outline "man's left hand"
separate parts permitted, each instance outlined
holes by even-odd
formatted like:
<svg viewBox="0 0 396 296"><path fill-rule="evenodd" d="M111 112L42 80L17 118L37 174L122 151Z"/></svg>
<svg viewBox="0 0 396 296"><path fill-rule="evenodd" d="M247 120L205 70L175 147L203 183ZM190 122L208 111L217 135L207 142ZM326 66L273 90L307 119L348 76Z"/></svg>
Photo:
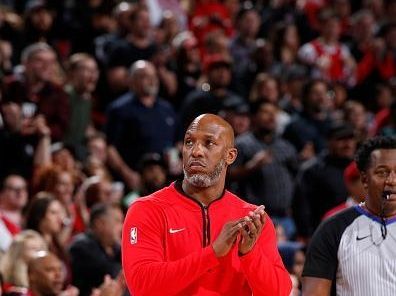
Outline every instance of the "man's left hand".
<svg viewBox="0 0 396 296"><path fill-rule="evenodd" d="M242 256L250 252L254 246L256 242L260 236L265 223L265 219L266 214L264 210L265 206L260 206L254 211L249 212L248 216L246 216L245 222L245 226L241 229L240 234L241 232L241 237L238 248L239 255Z"/></svg>

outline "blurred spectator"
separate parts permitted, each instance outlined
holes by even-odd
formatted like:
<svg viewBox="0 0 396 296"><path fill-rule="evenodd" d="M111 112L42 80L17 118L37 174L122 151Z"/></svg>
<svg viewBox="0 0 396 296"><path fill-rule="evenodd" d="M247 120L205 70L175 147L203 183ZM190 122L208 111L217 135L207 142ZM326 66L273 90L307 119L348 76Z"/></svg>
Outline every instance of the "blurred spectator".
<svg viewBox="0 0 396 296"><path fill-rule="evenodd" d="M328 149L324 151L315 158L307 162L301 167L298 175L295 196L293 204L295 219L299 235L306 238L312 235L312 233L319 224L322 217L327 211L345 201L348 195L343 179L344 170L352 160L356 149L356 141L354 131L348 124L333 124L327 134Z"/></svg>
<svg viewBox="0 0 396 296"><path fill-rule="evenodd" d="M203 69L207 77L207 81L203 83L200 89L190 92L185 99L182 107L180 111L181 122L181 126L184 131L193 119L199 115L205 113L212 113L217 114L224 106L226 102L243 102L243 99L230 90L231 80L231 71L232 63L229 57L221 54L215 54L209 56L204 60Z"/></svg>
<svg viewBox="0 0 396 296"><path fill-rule="evenodd" d="M163 11L161 16L162 18L159 25L156 27L155 34L156 43L161 46L169 46L174 38L181 32L181 27L179 23L178 22L178 17L175 13L175 11L174 11L167 10Z"/></svg>
<svg viewBox="0 0 396 296"><path fill-rule="evenodd" d="M71 261L74 279L73 283L80 291L80 295L85 296L91 295L92 289L100 286L106 274L114 278L118 277L121 269L120 245L123 216L121 209L117 206L98 204L92 208L90 215L90 230L85 233L78 235L74 240L70 247Z"/></svg>
<svg viewBox="0 0 396 296"><path fill-rule="evenodd" d="M87 209L90 210L94 206L99 203L107 204L112 202L117 203L119 201L112 199L112 183L108 180L102 178L98 176L94 176L87 179L84 184L86 186L84 199L86 204Z"/></svg>
<svg viewBox="0 0 396 296"><path fill-rule="evenodd" d="M217 31L215 31L213 32L208 33L204 41L204 47L202 50L202 54L204 61L207 56L208 56L216 54L225 55L229 56L230 54L229 50L230 42L230 38L226 36L223 32Z"/></svg>
<svg viewBox="0 0 396 296"><path fill-rule="evenodd" d="M87 159L86 159L84 171L88 177L95 176L103 180L109 181L109 182L113 180L113 176L121 178L124 183L133 188L139 185L140 176L129 168L121 158L115 148L110 146L107 144L105 135L97 132L89 137L87 141L88 155ZM134 176L132 177L128 174L130 173ZM138 182L136 184L130 182Z"/></svg>
<svg viewBox="0 0 396 296"><path fill-rule="evenodd" d="M30 292L28 295L43 296L49 295L60 296L78 296L79 292L77 288L70 286L63 290L65 279L65 273L60 260L56 255L46 252L40 252L29 262L28 269Z"/></svg>
<svg viewBox="0 0 396 296"><path fill-rule="evenodd" d="M184 29L185 29L187 24L187 17L183 1L173 0L149 0L141 2L146 2L150 13L150 19L153 26L161 26L164 19L164 13L168 12L172 12L174 14L176 25Z"/></svg>
<svg viewBox="0 0 396 296"><path fill-rule="evenodd" d="M224 33L226 36L230 37L233 33L233 26L230 14L225 5L219 1L214 1L199 0L195 1L196 5L193 12L191 16L189 25L191 30L198 39L198 43L202 46L203 42L207 36L207 34L215 31Z"/></svg>
<svg viewBox="0 0 396 296"><path fill-rule="evenodd" d="M28 190L26 180L22 176L18 175L10 175L5 178L2 184L0 195L0 216L3 221L7 227L11 235L15 235L19 231L22 226L22 212L27 203L28 199Z"/></svg>
<svg viewBox="0 0 396 296"><path fill-rule="evenodd" d="M291 64L295 62L297 58L297 53L300 46L299 34L296 26L292 23L280 23L275 29L273 33L272 41L274 49L274 56L275 60L281 63L286 65Z"/></svg>
<svg viewBox="0 0 396 296"><path fill-rule="evenodd" d="M74 151L71 146L66 145L61 142L56 142L51 145L50 152L50 161L43 167L44 171L46 167L56 166L62 170L69 172L72 176L75 184L79 184L85 178L81 170L81 164L76 160Z"/></svg>
<svg viewBox="0 0 396 296"><path fill-rule="evenodd" d="M139 166L139 170L142 178L141 181L142 185L140 191L133 191L126 195L122 200L122 205L124 210L127 210L132 203L138 198L146 196L168 185L168 169L166 164L166 160L157 153L147 153L142 156L142 158ZM170 154L169 157L173 157ZM170 161L168 159L168 164Z"/></svg>
<svg viewBox="0 0 396 296"><path fill-rule="evenodd" d="M13 293L18 293L18 291L25 291L29 288L28 273L28 263L31 259L35 258L38 252L47 251L47 246L40 234L32 230L25 230L15 236L10 247L0 260L0 272L4 281L4 295L18 295Z"/></svg>
<svg viewBox="0 0 396 296"><path fill-rule="evenodd" d="M343 177L344 181L346 187L348 192L348 196L347 200L343 203L331 209L324 214L322 220L326 219L347 208L351 207L360 203L364 201L366 193L366 191L360 179L360 175L359 171L355 162L353 161L345 168Z"/></svg>
<svg viewBox="0 0 396 296"><path fill-rule="evenodd" d="M253 82L259 73L265 73L274 74L277 70L277 65L275 62L272 43L270 41L263 39L256 39L254 51L252 52L250 65L248 68L248 70L243 79L243 84L248 85L247 90L251 90Z"/></svg>
<svg viewBox="0 0 396 296"><path fill-rule="evenodd" d="M24 17L24 33L23 48L37 42L44 42L53 46L55 45L55 41L57 37L59 37L53 29L54 20L55 16L54 12L49 10L49 8L44 0L30 0L26 2Z"/></svg>
<svg viewBox="0 0 396 296"><path fill-rule="evenodd" d="M198 40L194 37L190 31L185 31L180 33L176 36L172 42L175 52L176 68L178 89L173 102L174 107L178 110L187 94L193 90L197 88L198 80L201 75L201 58L200 53L198 47Z"/></svg>
<svg viewBox="0 0 396 296"><path fill-rule="evenodd" d="M63 170L56 166L50 166L38 171L35 177L35 192L45 191L50 194L60 202L66 212L63 228L58 234L59 239L62 244L68 242L71 236L76 230L75 228L80 211L79 204L75 200L74 196L76 184L76 180L70 171Z"/></svg>
<svg viewBox="0 0 396 296"><path fill-rule="evenodd" d="M171 60L172 56L171 49L169 45L165 45L158 48L158 49L151 58L151 62L152 62L156 69L158 77L160 83L159 87L159 95L165 99L171 101L175 95L178 87L177 82L177 77L175 73L171 69Z"/></svg>
<svg viewBox="0 0 396 296"><path fill-rule="evenodd" d="M21 60L25 70L21 75L15 75L6 81L4 95L8 100L22 104L23 108L28 107L31 109L30 116L41 114L45 117L47 123L50 128L52 140L62 140L70 118L68 97L61 87L53 82L56 76L56 72L57 62L55 53L51 47L44 43L35 43L24 49Z"/></svg>
<svg viewBox="0 0 396 296"><path fill-rule="evenodd" d="M351 85L355 84L354 77L355 61L351 55L349 49L339 41L341 30L339 18L331 11L326 9L321 12L321 35L316 39L303 45L300 49L298 54L301 61L312 69L311 77L316 78L320 78L332 82L342 82Z"/></svg>
<svg viewBox="0 0 396 296"><path fill-rule="evenodd" d="M114 19L117 23L117 27L115 31L110 33L98 36L94 41L95 45L95 56L102 65L107 65L108 61L109 55L114 47L126 36L131 29L131 24L130 17L132 12L134 8L134 4L130 3L126 1L121 1L113 10L112 14Z"/></svg>
<svg viewBox="0 0 396 296"><path fill-rule="evenodd" d="M302 93L302 102L303 108L302 112L295 115L290 123L286 127L283 137L295 146L302 159L308 159L313 157L317 153L321 152L326 147L325 136L330 126L329 110L326 109L326 101L328 100L329 90L327 83L321 80L309 80L304 86Z"/></svg>
<svg viewBox="0 0 396 296"><path fill-rule="evenodd" d="M106 129L107 136L110 146L110 150L116 148L125 163L132 169L136 170L138 166L139 161L144 153L149 152L155 152L161 154L168 148L172 147L175 141L176 121L176 115L172 107L169 103L158 97L158 90L159 84L156 70L152 63L145 61L137 61L130 67L130 83L131 91L118 99L109 107L108 114L108 121ZM132 188L137 187L127 184ZM111 153L109 157L115 157Z"/></svg>
<svg viewBox="0 0 396 296"><path fill-rule="evenodd" d="M108 66L110 72L107 74L110 75L113 71L117 71L117 68L121 67L126 70L133 62L140 60L150 60L156 51L156 46L152 37L152 33L153 28L150 23L149 14L146 6L142 5L134 7L130 14L130 21L131 21L128 34L125 39L119 41L114 47L110 54Z"/></svg>
<svg viewBox="0 0 396 296"><path fill-rule="evenodd" d="M234 131L235 137L249 131L251 123L250 112L250 108L248 104L243 102L231 101L225 103L222 109L219 113L232 127Z"/></svg>
<svg viewBox="0 0 396 296"><path fill-rule="evenodd" d="M12 46L10 42L5 40L0 40L0 81L2 81L4 76L10 75L12 72L12 62L11 57L12 59L13 50Z"/></svg>
<svg viewBox="0 0 396 296"><path fill-rule="evenodd" d="M351 18L352 6L350 1L346 0L336 0L331 2L334 12L338 17L340 21L340 39L343 41L348 41L348 40L351 36L350 37L351 27Z"/></svg>
<svg viewBox="0 0 396 296"><path fill-rule="evenodd" d="M264 101L269 102L279 107L280 95L279 82L274 77L265 73L261 73L256 76L256 78L251 88L249 97L249 101L252 102ZM279 135L283 134L284 130L287 125L291 120L291 116L281 109L279 109L277 113L276 124L276 133Z"/></svg>
<svg viewBox="0 0 396 296"><path fill-rule="evenodd" d="M6 7L6 2L5 4L3 0L0 6L0 38L2 42L6 42L11 50L12 55L11 59L12 65L17 64L19 58L21 47L23 31L23 21L22 16L13 11L11 7Z"/></svg>
<svg viewBox="0 0 396 296"><path fill-rule="evenodd" d="M294 181L293 175L297 172L298 160L297 153L291 144L277 136L275 131L276 127L276 121L277 107L273 104L269 102L259 101L252 108L252 132L248 132L236 138L236 146L238 149L238 155L235 163L231 166L230 175L237 183L237 191L240 196L243 196L250 202L257 205L265 204L266 210L277 223L282 225L286 232L287 237L291 238L295 231L294 223L290 217L290 208L293 195Z"/></svg>
<svg viewBox="0 0 396 296"><path fill-rule="evenodd" d="M18 174L28 179L32 176L35 166L45 165L48 161L48 152L50 148L50 131L43 116L39 115L34 117L31 116L28 106L4 100L1 104L1 115L3 122L3 127L0 128L0 179L3 179L10 174Z"/></svg>
<svg viewBox="0 0 396 296"><path fill-rule="evenodd" d="M350 100L345 103L344 108L345 121L349 123L353 128L355 132L357 143L361 143L366 140L369 136L369 132L373 124L372 120L372 116L361 103L356 101Z"/></svg>
<svg viewBox="0 0 396 296"><path fill-rule="evenodd" d="M92 119L91 117L93 101L93 93L95 90L99 74L98 67L94 58L89 55L82 53L78 53L71 56L68 61L68 78L69 84L65 86L65 90L69 97L70 111L71 111L69 124L65 136L64 143L72 147L76 154L78 159L83 159L86 155L85 140L89 133L93 131Z"/></svg>
<svg viewBox="0 0 396 296"><path fill-rule="evenodd" d="M252 54L255 49L255 42L261 23L260 17L257 11L251 6L241 8L237 15L236 22L236 29L237 27L236 37L231 41L230 48L230 52L234 62L234 69L233 74L236 85L234 87L242 96L246 96L249 92L248 85L243 84L245 76L248 71L251 64L251 58Z"/></svg>
<svg viewBox="0 0 396 296"><path fill-rule="evenodd" d="M25 228L37 231L42 235L48 246L48 249L59 257L63 262L66 268L69 266L69 259L66 252L64 242L61 242L59 237L64 225L66 216L66 211L62 205L61 202L56 199L50 194L45 192L41 192L34 197L28 208L26 216L26 223ZM70 271L67 278L70 280Z"/></svg>
<svg viewBox="0 0 396 296"><path fill-rule="evenodd" d="M167 167L165 161L161 155L154 153L149 153L151 154L146 154L142 157L140 165L140 170L142 177L142 185L141 196L145 196L150 194L166 186L167 184Z"/></svg>

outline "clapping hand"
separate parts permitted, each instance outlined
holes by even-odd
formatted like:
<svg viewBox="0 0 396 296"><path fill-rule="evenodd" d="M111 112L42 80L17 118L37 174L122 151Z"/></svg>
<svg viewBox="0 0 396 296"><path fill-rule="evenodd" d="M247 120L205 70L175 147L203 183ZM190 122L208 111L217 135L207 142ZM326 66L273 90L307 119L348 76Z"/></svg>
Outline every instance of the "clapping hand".
<svg viewBox="0 0 396 296"><path fill-rule="evenodd" d="M241 235L241 238L239 242L238 249L239 255L243 256L251 251L259 237L261 233L265 223L266 218L265 207L260 205L255 211L248 212L250 213L245 218L244 228L243 226L240 231Z"/></svg>

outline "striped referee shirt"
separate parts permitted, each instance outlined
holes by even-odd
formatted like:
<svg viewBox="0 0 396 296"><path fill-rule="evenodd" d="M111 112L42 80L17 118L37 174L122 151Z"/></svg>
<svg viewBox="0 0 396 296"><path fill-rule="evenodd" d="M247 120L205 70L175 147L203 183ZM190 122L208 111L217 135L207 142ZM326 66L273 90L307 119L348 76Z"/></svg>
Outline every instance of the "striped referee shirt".
<svg viewBox="0 0 396 296"><path fill-rule="evenodd" d="M330 218L321 224L315 233L309 246L302 276L330 279L333 283L332 295L365 296L379 295L384 296L396 296L396 218L386 220L387 235L384 240L381 231L381 222L379 218L372 215L360 206L354 206Z"/></svg>

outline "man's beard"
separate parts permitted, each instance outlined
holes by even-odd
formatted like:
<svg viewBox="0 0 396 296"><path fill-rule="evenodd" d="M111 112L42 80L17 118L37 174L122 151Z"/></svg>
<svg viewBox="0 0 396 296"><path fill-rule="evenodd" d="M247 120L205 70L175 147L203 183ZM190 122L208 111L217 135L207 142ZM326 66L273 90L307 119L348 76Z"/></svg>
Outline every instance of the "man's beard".
<svg viewBox="0 0 396 296"><path fill-rule="evenodd" d="M198 173L190 175L187 172L185 168L183 168L184 175L184 179L189 183L195 187L206 188L212 186L218 182L219 180L224 167L225 167L225 162L222 158L221 160L216 166L212 172L208 174L202 173Z"/></svg>

